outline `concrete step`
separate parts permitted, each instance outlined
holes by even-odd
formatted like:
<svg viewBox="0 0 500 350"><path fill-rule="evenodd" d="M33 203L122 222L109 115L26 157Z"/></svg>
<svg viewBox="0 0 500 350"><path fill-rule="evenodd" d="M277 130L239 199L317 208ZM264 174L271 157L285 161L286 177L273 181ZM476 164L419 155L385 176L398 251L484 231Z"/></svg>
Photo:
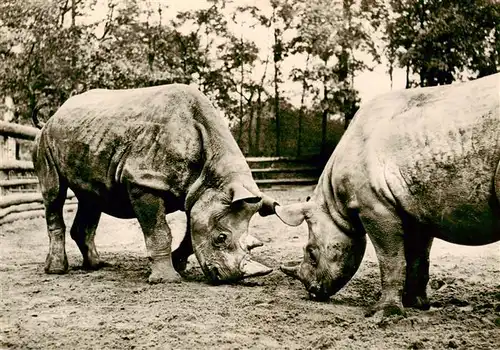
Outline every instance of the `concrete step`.
<svg viewBox="0 0 500 350"><path fill-rule="evenodd" d="M310 166L302 166L304 167L282 168L270 168L252 169L252 174L255 179L276 179L285 178L283 179L292 178L311 178L316 177L318 178L321 172L318 168Z"/></svg>
<svg viewBox="0 0 500 350"><path fill-rule="evenodd" d="M293 158L291 157L247 157L246 160L249 165L251 169L276 168L286 168L309 167L321 167L318 156L312 156L310 157Z"/></svg>
<svg viewBox="0 0 500 350"><path fill-rule="evenodd" d="M310 178L291 178L269 179L257 179L255 180L258 186L261 187L268 187L276 185L313 185L317 184L318 180L318 178L314 178L308 177Z"/></svg>

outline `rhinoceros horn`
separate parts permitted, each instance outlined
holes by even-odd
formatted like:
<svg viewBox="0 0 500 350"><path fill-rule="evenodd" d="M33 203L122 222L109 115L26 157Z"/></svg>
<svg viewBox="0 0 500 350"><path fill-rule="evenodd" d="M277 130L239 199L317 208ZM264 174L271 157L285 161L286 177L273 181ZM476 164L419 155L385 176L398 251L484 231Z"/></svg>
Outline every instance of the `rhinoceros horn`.
<svg viewBox="0 0 500 350"><path fill-rule="evenodd" d="M272 268L266 266L253 260L248 259L244 259L241 263L240 266L240 270L243 274L243 278L253 277L266 275L272 272Z"/></svg>
<svg viewBox="0 0 500 350"><path fill-rule="evenodd" d="M298 272L300 265L293 266L289 266L281 265L280 268L282 272L291 277L297 279L299 279L298 274Z"/></svg>
<svg viewBox="0 0 500 350"><path fill-rule="evenodd" d="M312 205L309 201L304 203L296 203L283 206L276 206L275 210L276 214L281 220L284 223L290 226L297 226L301 224L305 219L305 215L306 211L311 209Z"/></svg>
<svg viewBox="0 0 500 350"><path fill-rule="evenodd" d="M232 190L232 203L236 203L242 201L249 203L256 203L260 201L261 201L261 197L258 196L251 192L242 185L240 184L234 184L231 186Z"/></svg>
<svg viewBox="0 0 500 350"><path fill-rule="evenodd" d="M279 204L272 198L264 194L262 194L262 205L260 211L259 209L259 214L264 217L267 216L276 214L276 208Z"/></svg>
<svg viewBox="0 0 500 350"><path fill-rule="evenodd" d="M259 247L263 246L263 243L255 237L249 234L244 238L244 239L242 243L243 248L249 251L257 247Z"/></svg>

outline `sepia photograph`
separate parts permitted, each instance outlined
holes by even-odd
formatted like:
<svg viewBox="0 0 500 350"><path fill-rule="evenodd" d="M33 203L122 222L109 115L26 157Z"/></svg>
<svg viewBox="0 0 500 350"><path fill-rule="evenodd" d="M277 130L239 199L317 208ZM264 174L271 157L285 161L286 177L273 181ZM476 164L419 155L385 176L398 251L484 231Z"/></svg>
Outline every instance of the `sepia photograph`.
<svg viewBox="0 0 500 350"><path fill-rule="evenodd" d="M0 349L321 349L441 349L490 350L500 349L500 0L0 0Z"/></svg>

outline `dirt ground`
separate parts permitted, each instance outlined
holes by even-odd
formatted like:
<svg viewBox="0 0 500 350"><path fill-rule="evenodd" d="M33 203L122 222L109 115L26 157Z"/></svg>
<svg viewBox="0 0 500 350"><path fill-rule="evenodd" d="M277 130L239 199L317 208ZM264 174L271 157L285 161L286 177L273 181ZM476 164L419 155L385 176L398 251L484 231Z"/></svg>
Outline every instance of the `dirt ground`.
<svg viewBox="0 0 500 350"><path fill-rule="evenodd" d="M207 283L194 257L190 258L187 277L181 284L165 285L150 285L146 282L149 271L142 234L136 220L120 220L104 215L99 226L96 241L101 257L111 265L93 273L79 269L82 260L75 243L67 236L67 250L71 269L67 275L45 275L42 266L49 246L43 218L17 222L0 228L0 276L1 290L0 313L0 347L10 349L156 349L416 349L500 349L500 243L479 247L458 246L435 240L431 254L431 277L428 292L433 306L426 312L409 309L407 318L395 317L384 320L364 317L365 309L377 300L380 292L379 271L373 248L370 244L360 269L348 285L326 303L311 301L300 283L289 279L278 270L267 276L251 279L235 285L214 286ZM251 232L265 243L264 247L255 249L254 257L274 268L285 261L301 259L303 246L308 237L305 224L297 228L286 227L275 217L262 218L257 215L251 221ZM306 199L313 187L264 190L284 204ZM168 216L172 229L179 237L184 231L184 215L179 212ZM69 228L74 213L68 213L65 220Z"/></svg>

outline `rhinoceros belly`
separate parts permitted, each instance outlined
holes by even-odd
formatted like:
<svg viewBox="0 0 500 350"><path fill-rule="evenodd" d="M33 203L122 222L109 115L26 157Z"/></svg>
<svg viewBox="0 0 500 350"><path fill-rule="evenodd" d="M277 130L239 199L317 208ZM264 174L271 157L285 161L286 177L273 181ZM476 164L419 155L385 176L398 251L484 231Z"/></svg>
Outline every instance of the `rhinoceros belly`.
<svg viewBox="0 0 500 350"><path fill-rule="evenodd" d="M102 212L115 217L124 219L135 218L135 214L132 207L128 194L124 186L118 185L110 189L107 188L103 185L96 183L88 184L73 182L68 185L75 194L80 202L84 202L88 205L99 208Z"/></svg>
<svg viewBox="0 0 500 350"><path fill-rule="evenodd" d="M115 217L125 219L135 218L136 216L130 200L129 194L125 185L117 183L110 187L105 184L94 181L89 183L82 181L76 181L74 180L68 185L77 197L79 201L84 201L88 204L99 208L102 212ZM184 198L181 198L170 192L162 192L161 195L165 204L166 214L179 210L184 210Z"/></svg>
<svg viewBox="0 0 500 350"><path fill-rule="evenodd" d="M458 167L445 167L433 166L432 171L426 170L419 171L414 168L403 168L399 170L405 180L407 187L407 193L398 199L407 213L414 218L428 230L431 235L449 242L466 245L479 245L491 243L500 240L500 207L494 187L496 165L492 162L486 164L477 160L478 164L462 169Z"/></svg>

